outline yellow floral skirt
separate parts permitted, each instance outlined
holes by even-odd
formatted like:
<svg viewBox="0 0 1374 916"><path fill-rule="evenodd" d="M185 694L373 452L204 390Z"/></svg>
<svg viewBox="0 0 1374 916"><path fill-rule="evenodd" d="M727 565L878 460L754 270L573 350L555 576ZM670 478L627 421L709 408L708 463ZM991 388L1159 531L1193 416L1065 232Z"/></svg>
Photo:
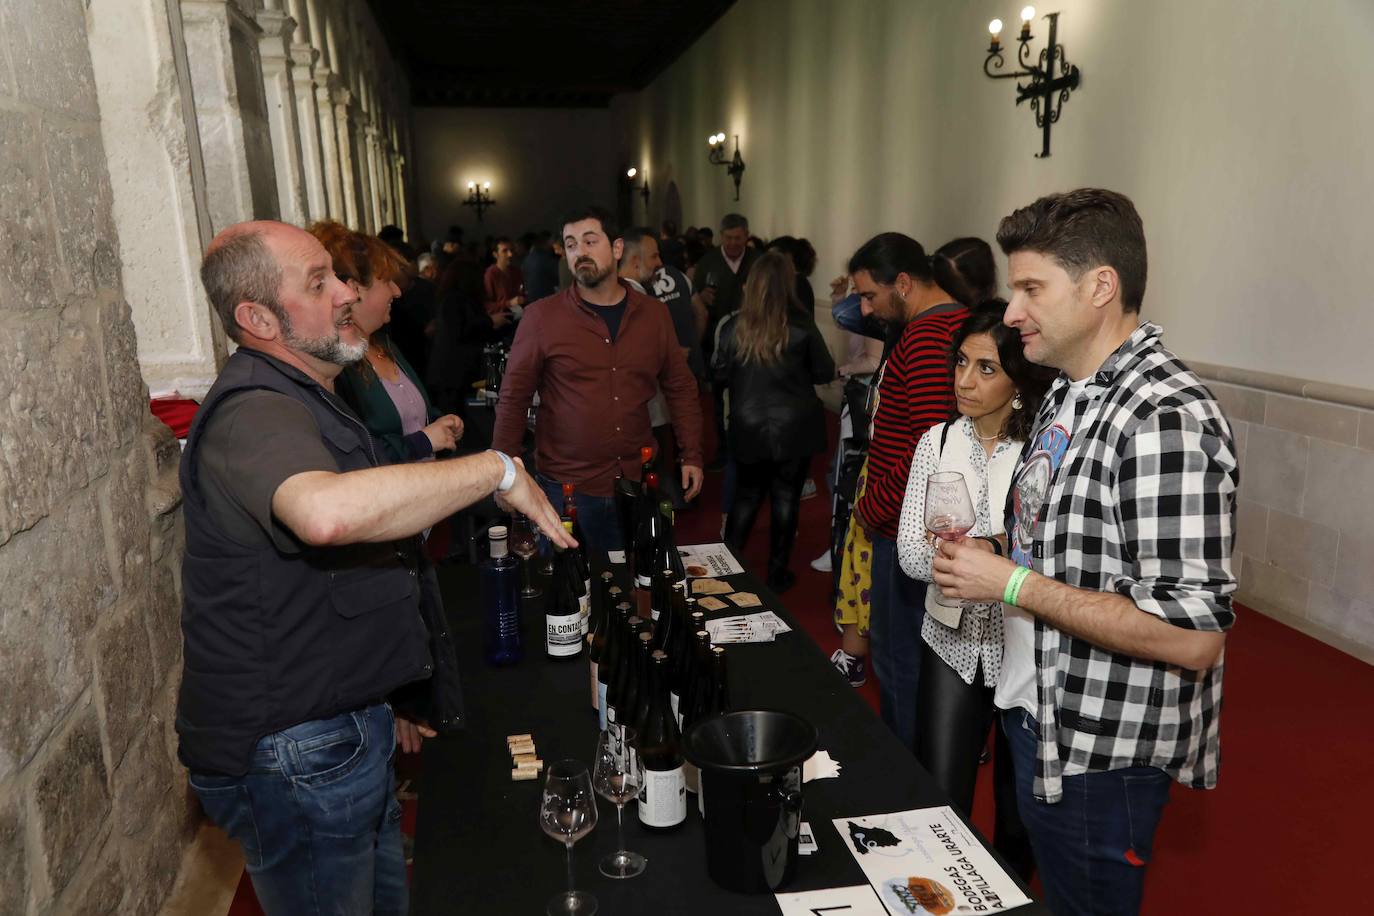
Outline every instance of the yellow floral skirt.
<svg viewBox="0 0 1374 916"><path fill-rule="evenodd" d="M864 529L851 514L842 554L838 596L834 616L836 622L843 625L857 624L859 635L866 637L869 632L872 553L872 543ZM857 504L865 489L867 476L866 459L857 481L854 504Z"/></svg>

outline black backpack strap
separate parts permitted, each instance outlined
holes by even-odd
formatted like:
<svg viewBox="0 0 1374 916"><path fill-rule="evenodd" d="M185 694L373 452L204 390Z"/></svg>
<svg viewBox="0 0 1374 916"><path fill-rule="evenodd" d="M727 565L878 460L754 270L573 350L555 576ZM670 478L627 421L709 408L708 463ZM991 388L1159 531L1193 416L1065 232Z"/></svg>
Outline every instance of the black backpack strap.
<svg viewBox="0 0 1374 916"><path fill-rule="evenodd" d="M940 445L937 457L942 457L951 424L948 420L943 425L940 437Z"/></svg>

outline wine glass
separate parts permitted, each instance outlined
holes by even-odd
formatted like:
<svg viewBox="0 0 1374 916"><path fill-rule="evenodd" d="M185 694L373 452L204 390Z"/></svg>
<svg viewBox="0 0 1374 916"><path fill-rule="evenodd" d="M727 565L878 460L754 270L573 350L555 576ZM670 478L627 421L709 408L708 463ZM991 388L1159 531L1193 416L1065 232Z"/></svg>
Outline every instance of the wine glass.
<svg viewBox="0 0 1374 916"><path fill-rule="evenodd" d="M585 765L576 760L566 759L552 764L547 770L540 811L540 826L545 833L565 844L567 855L568 891L550 899L546 911L549 916L588 916L597 912L597 900L591 894L575 890L572 852L573 844L591 831L597 822L597 805L590 775Z"/></svg>
<svg viewBox="0 0 1374 916"><path fill-rule="evenodd" d="M617 812L617 851L607 855L598 863L601 874L614 878L631 878L645 871L647 861L644 856L626 849L623 832L623 807L625 802L637 797L640 781L628 745L637 738L634 729L624 728L617 733L608 729L601 732L594 769L594 785L598 794L615 804Z"/></svg>
<svg viewBox="0 0 1374 916"><path fill-rule="evenodd" d="M531 561L537 550L537 540L535 528L527 517L518 514L513 517L509 541L510 550L522 558L522 587L520 591L521 598L534 598L542 595L542 590L533 584L531 576Z"/></svg>
<svg viewBox="0 0 1374 916"><path fill-rule="evenodd" d="M936 472L928 476L926 487L924 521L927 529L938 538L948 541L957 541L969 532L976 523L975 511L963 474L956 472ZM966 601L947 599L936 583L931 582L936 602L945 607L967 607Z"/></svg>

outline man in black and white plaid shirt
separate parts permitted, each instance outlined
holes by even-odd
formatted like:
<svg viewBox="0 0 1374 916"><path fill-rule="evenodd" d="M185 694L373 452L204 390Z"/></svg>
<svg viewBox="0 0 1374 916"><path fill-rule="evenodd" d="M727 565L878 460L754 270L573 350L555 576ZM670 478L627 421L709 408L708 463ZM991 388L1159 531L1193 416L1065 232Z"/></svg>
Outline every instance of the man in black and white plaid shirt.
<svg viewBox="0 0 1374 916"><path fill-rule="evenodd" d="M1108 190L1085 189L1043 198L1003 219L997 238L1008 258L1012 297L1004 322L1019 330L1027 358L1062 371L1042 406L1009 493L1007 550L977 538L941 546L934 577L950 596L1003 601L1006 624L1002 671L995 697L1013 754L1021 815L1028 828L1049 904L1056 914L1136 913L1154 834L1172 782L1208 789L1217 781L1224 633L1233 624L1231 562L1238 467L1229 426L1211 392L1160 341L1161 328L1139 319L1147 266L1143 225L1130 199Z"/></svg>

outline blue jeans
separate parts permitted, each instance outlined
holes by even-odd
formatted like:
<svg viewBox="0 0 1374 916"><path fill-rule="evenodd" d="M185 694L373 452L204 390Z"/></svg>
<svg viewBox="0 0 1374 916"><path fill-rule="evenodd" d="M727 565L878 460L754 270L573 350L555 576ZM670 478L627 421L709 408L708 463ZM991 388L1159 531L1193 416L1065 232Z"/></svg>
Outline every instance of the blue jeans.
<svg viewBox="0 0 1374 916"><path fill-rule="evenodd" d="M190 782L211 821L240 843L258 900L267 916L367 916L405 916L409 898L400 826L401 808L395 797L392 758L395 742L395 721L389 706L380 704L327 719L308 721L260 739L247 776L237 777L191 772Z"/></svg>
<svg viewBox="0 0 1374 916"><path fill-rule="evenodd" d="M880 689L880 713L883 720L909 750L915 751L918 688L923 644L921 629L925 611L925 594L927 583L909 578L901 569L897 556L895 541L875 532L872 536L873 548L869 644L870 656Z"/></svg>
<svg viewBox="0 0 1374 916"><path fill-rule="evenodd" d="M1173 779L1161 769L1146 766L1085 773L1063 778L1063 799L1054 805L1037 800L1032 796L1038 728L1036 720L1022 709L1003 711L1003 723L1014 765L1019 814L1028 832L1048 905L1057 916L1134 916L1141 906L1146 865L1151 857L1153 840Z"/></svg>
<svg viewBox="0 0 1374 916"><path fill-rule="evenodd" d="M588 549L595 552L604 560L607 551L623 549L623 537L614 497L597 497L575 491L574 500L577 511L578 522L588 542ZM563 504L562 484L542 474L536 474L535 478L556 511L561 513Z"/></svg>

